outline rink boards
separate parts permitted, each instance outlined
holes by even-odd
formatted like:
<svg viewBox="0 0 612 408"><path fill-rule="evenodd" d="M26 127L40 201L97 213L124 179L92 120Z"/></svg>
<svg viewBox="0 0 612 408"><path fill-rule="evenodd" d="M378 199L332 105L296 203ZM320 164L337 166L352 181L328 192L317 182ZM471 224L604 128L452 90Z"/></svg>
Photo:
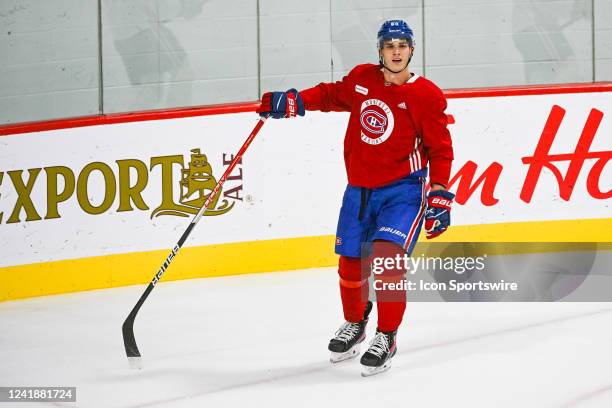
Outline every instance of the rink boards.
<svg viewBox="0 0 612 408"><path fill-rule="evenodd" d="M114 123L94 118L84 126L37 131L16 134L0 127L1 162L0 169L0 300L149 282L204 200L258 120L253 111L219 114L222 110L213 110L202 116L167 118L161 113ZM546 88L531 95L493 93L448 93L450 128L455 150L451 190L458 193L452 215L454 227L441 238L451 241L611 241L612 153L612 92L597 92L587 86L572 93L551 93ZM201 220L163 279L170 280L335 265L333 248L336 220L346 182L342 145L348 114L308 112L304 118L267 122L226 183L219 198Z"/></svg>

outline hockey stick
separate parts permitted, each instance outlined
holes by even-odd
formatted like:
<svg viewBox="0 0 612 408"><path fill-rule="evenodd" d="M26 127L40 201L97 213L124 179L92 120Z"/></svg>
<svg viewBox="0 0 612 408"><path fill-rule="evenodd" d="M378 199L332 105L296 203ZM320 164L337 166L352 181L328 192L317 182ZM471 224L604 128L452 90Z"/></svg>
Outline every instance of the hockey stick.
<svg viewBox="0 0 612 408"><path fill-rule="evenodd" d="M132 368L141 368L141 356L136 343L133 326L137 313L153 289L169 266L171 262L175 257L195 226L203 215L208 206L214 199L221 189L224 183L231 173L267 119L262 116L234 158L213 189L203 205L199 210L166 259L145 290L136 304L127 317L122 326L122 331L125 349L128 360Z"/></svg>

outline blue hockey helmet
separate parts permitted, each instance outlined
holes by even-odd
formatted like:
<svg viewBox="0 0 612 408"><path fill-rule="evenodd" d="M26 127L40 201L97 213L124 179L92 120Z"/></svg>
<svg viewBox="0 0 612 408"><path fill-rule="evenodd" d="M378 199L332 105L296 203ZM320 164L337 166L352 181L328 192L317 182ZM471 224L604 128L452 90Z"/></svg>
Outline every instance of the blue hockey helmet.
<svg viewBox="0 0 612 408"><path fill-rule="evenodd" d="M410 45L410 46L414 46L414 35L412 30L405 21L399 19L395 19L386 21L382 24L378 32L377 40L378 44L378 49L381 49L383 44L385 40L400 39L407 39Z"/></svg>

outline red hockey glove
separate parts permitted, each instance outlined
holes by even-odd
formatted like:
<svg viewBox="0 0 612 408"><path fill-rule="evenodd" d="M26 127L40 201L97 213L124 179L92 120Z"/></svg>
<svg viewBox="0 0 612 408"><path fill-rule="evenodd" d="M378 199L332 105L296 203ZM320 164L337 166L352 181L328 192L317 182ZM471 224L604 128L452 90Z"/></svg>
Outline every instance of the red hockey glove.
<svg viewBox="0 0 612 408"><path fill-rule="evenodd" d="M444 232L450 225L450 217L451 205L455 196L455 195L445 190L434 190L429 193L428 198L428 207L425 216L425 224L426 238L431 239L436 237Z"/></svg>
<svg viewBox="0 0 612 408"><path fill-rule="evenodd" d="M291 89L286 92L268 92L263 95L261 104L257 111L258 114L263 117L271 117L274 119L288 118L295 117L295 115L304 116L305 112L304 105L299 93L296 89Z"/></svg>

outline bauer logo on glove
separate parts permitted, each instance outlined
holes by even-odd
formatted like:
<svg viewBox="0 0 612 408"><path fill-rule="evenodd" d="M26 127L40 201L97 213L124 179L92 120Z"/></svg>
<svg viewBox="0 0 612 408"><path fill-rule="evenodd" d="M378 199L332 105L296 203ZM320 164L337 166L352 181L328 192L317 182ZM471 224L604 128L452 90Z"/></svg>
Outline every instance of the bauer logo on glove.
<svg viewBox="0 0 612 408"><path fill-rule="evenodd" d="M450 215L451 205L455 196L451 193L445 190L436 190L430 192L428 196L428 207L425 216L425 224L426 238L431 239L436 237L444 232L450 225Z"/></svg>
<svg viewBox="0 0 612 408"><path fill-rule="evenodd" d="M262 101L257 113L263 117L270 117L274 119L278 119L295 117L297 115L304 116L305 112L304 104L299 93L296 89L291 89L286 92L266 92L262 97Z"/></svg>

